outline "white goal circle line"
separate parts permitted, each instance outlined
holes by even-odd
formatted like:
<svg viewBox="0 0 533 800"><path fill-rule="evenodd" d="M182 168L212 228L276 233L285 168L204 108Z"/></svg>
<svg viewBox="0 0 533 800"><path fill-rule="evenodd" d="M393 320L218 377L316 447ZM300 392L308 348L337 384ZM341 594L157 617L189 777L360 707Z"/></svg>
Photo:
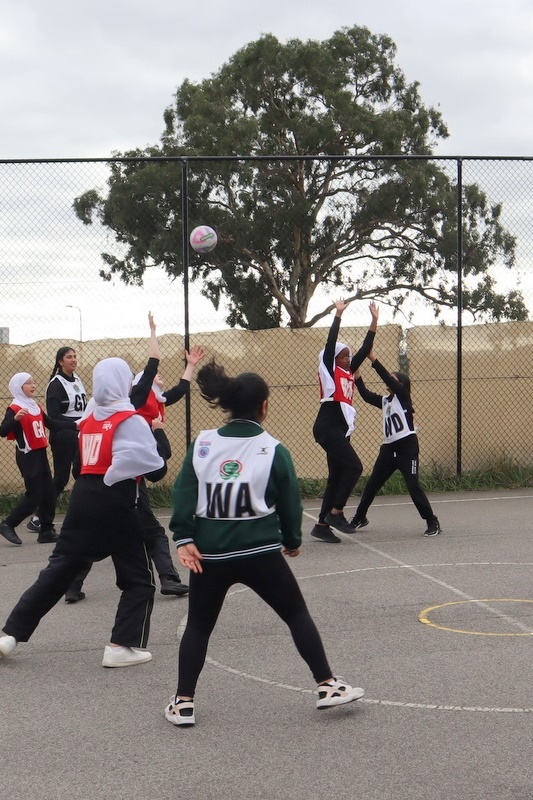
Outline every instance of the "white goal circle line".
<svg viewBox="0 0 533 800"><path fill-rule="evenodd" d="M443 704L431 704L377 699L362 697L357 702L372 705L419 710L432 710L452 712L501 713L532 713L533 708L496 707L478 706L463 706ZM533 566L532 562L495 562L484 561L480 562L450 562L413 565L390 565L375 567L358 568L305 576L297 576L297 580L352 574L359 572L408 569L415 567L420 568L443 566ZM316 690L286 684L247 673L225 664L207 656L205 663L240 677L278 688L306 694L316 694ZM177 628L177 638L179 642L186 624L187 615L184 615ZM242 587L229 592L227 596L232 596L245 592L252 591L247 587Z"/></svg>

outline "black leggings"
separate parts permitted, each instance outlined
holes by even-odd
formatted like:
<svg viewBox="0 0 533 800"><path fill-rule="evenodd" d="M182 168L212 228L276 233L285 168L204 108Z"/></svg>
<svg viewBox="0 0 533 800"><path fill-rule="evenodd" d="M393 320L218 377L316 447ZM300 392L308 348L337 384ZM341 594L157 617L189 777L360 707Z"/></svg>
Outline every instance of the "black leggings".
<svg viewBox="0 0 533 800"><path fill-rule="evenodd" d="M347 428L345 423L328 424L326 414L319 414L313 430L315 439L325 451L327 456L328 474L326 486L318 519L319 523L324 523L325 516L333 508L343 510L349 498L363 471L362 463L346 435Z"/></svg>
<svg viewBox="0 0 533 800"><path fill-rule="evenodd" d="M161 525L151 509L149 494L144 479L138 486L139 494L138 498L137 511L142 537L145 543L149 555L161 580L170 577L179 579L179 575L172 558L168 537L165 528ZM69 592L80 592L93 564L88 564L77 573L69 588Z"/></svg>
<svg viewBox="0 0 533 800"><path fill-rule="evenodd" d="M46 532L52 529L55 514L56 500L52 478L47 455L46 448L41 448L25 453L16 450L16 461L24 481L25 489L25 494L4 520L15 528L26 518L37 510L41 524L41 531Z"/></svg>
<svg viewBox="0 0 533 800"><path fill-rule="evenodd" d="M150 563L145 547L139 537L132 533L129 541L123 540L124 547L114 549L110 553L116 572L116 584L121 591L119 602L109 642L127 647L146 648L148 640L153 602L154 586ZM11 612L3 628L4 633L13 636L19 643L28 641L44 616L55 606L71 584L74 577L82 569L91 565L82 557L73 557L59 554L54 550L49 558L47 566L40 572L36 581L23 594Z"/></svg>
<svg viewBox="0 0 533 800"><path fill-rule="evenodd" d="M204 665L210 636L214 628L226 595L231 586L238 583L246 585L265 601L288 626L298 652L308 665L317 683L330 679L332 675L320 635L309 612L295 577L281 552L214 562L202 561L203 573L190 573L188 621L180 644L178 662L179 671L177 695L193 698L198 678Z"/></svg>
<svg viewBox="0 0 533 800"><path fill-rule="evenodd" d="M69 480L71 471L72 463L76 454L78 446L78 431L66 429L51 433L50 438L50 443L53 459L53 472L54 488L57 498L62 493Z"/></svg>
<svg viewBox="0 0 533 800"><path fill-rule="evenodd" d="M109 487L104 484L102 475L81 475L75 482L61 532L47 565L39 574L36 580L23 594L9 615L3 631L20 642L28 641L43 617L55 606L81 569L87 570L92 562L111 556L116 570L116 582L121 594L110 639L112 643L129 647L147 647L155 587L151 565L142 536L138 512L135 507L137 488L134 480L124 480Z"/></svg>
<svg viewBox="0 0 533 800"><path fill-rule="evenodd" d="M420 515L424 520L429 521L435 518L431 505L419 481L419 449L417 437L413 434L394 443L382 445L356 511L354 519L362 520L366 514L377 493L397 469L403 477L412 500Z"/></svg>

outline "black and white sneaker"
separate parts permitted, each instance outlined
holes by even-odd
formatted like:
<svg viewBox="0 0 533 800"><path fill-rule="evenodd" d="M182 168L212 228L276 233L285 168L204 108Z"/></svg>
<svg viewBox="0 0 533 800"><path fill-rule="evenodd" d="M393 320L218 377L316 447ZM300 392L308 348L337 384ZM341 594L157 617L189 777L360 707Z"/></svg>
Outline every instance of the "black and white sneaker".
<svg viewBox="0 0 533 800"><path fill-rule="evenodd" d="M332 679L325 684L321 684L317 687L319 698L316 704L317 709L323 709L337 706L352 702L359 699L365 695L364 689L357 687L352 687L345 682L343 678L338 677Z"/></svg>
<svg viewBox="0 0 533 800"><path fill-rule="evenodd" d="M180 698L171 697L169 705L166 706L165 711L165 717L168 721L177 726L192 726L195 724L194 703L192 700L184 700Z"/></svg>
<svg viewBox="0 0 533 800"><path fill-rule="evenodd" d="M369 520L366 516L362 518L358 518L355 516L350 520L350 524L356 529L359 529L365 527L369 524Z"/></svg>
<svg viewBox="0 0 533 800"><path fill-rule="evenodd" d="M428 521L428 525L427 529L424 533L424 537L425 536L429 537L439 535L442 531L439 521L436 517L432 520Z"/></svg>
<svg viewBox="0 0 533 800"><path fill-rule="evenodd" d="M319 524L317 523L312 529L310 533L313 537L325 542L330 543L341 543L341 538L337 536L329 526L324 524Z"/></svg>
<svg viewBox="0 0 533 800"><path fill-rule="evenodd" d="M330 512L325 516L324 520L327 524L339 531L343 533L350 534L354 533L356 529L353 525L350 524L342 512L335 515Z"/></svg>
<svg viewBox="0 0 533 800"><path fill-rule="evenodd" d="M30 519L26 526L28 530L33 531L31 532L39 533L40 531L40 522L38 517L33 517L35 518Z"/></svg>

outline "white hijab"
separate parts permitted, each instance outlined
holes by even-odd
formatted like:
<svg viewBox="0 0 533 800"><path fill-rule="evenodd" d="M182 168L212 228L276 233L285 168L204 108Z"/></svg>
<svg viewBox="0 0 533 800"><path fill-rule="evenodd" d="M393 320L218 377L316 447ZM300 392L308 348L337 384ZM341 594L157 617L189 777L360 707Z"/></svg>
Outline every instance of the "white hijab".
<svg viewBox="0 0 533 800"><path fill-rule="evenodd" d="M102 420L119 411L126 411L135 410L129 398L132 382L132 372L127 362L122 359L113 357L102 360L95 365L93 372L93 394L94 404L92 411L95 419Z"/></svg>
<svg viewBox="0 0 533 800"><path fill-rule="evenodd" d="M107 358L97 364L99 379L102 383L100 392L101 396L100 403L96 402L94 389L92 396L79 420L81 422L93 413L96 419L104 419L117 411L130 411L134 407L129 398L130 390L132 386L139 382L143 373L139 371L132 382L132 373L125 361L121 362L127 366L127 377L128 383L127 398L118 399L118 395L125 389L117 383L118 374L117 370L118 366L107 363L112 362L123 361L119 358ZM115 376L111 385L107 383L109 377L113 378L113 372ZM108 399L113 402L113 406L109 407ZM116 393L117 397L114 401L111 396ZM124 369L124 379L126 376L126 372ZM93 381L95 373L93 371ZM151 387L155 389L155 384Z"/></svg>
<svg viewBox="0 0 533 800"><path fill-rule="evenodd" d="M334 380L324 361L325 348L319 352L319 363L318 370L322 393L324 399L328 398L333 395L335 388ZM352 352L350 346L342 342L336 342L334 355L335 359L343 349L348 349L351 362L352 357ZM333 371L335 368L335 363L330 366Z"/></svg>
<svg viewBox="0 0 533 800"><path fill-rule="evenodd" d="M37 402L32 398L28 397L24 392L22 388L25 383L32 377L28 372L21 372L14 375L9 382L9 390L13 397L14 404L26 408L32 416L36 416L41 413L41 409Z"/></svg>
<svg viewBox="0 0 533 800"><path fill-rule="evenodd" d="M104 483L109 486L126 479L130 479L159 469L165 464L158 452L156 441L148 424L141 416L136 414L125 420L118 426L113 439L112 462L104 476ZM93 395L91 412L97 420L106 419L113 414L120 411L136 411L129 398L132 382L132 373L128 364L120 358L108 358L98 363L93 370Z"/></svg>

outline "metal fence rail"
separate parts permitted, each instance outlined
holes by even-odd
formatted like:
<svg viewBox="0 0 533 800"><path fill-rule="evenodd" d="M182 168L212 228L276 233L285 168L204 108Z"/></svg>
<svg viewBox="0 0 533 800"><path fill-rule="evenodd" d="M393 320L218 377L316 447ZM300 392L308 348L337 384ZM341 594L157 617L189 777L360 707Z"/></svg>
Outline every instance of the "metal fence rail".
<svg viewBox="0 0 533 800"><path fill-rule="evenodd" d="M442 233L446 263L454 265L455 304L448 308L424 301L407 286L400 291L405 303L395 310L380 295L381 315L377 344L387 366L409 368L422 441L422 463L439 465L457 473L503 458L530 464L533 442L527 400L532 388L531 354L533 293L533 224L529 213L533 184L532 158L439 157L241 157L206 157L28 160L0 160L0 267L3 281L0 305L0 399L8 406L7 380L18 370L34 372L42 399L58 347L71 344L80 353L80 374L89 388L91 364L104 355L121 355L140 370L147 354L147 311L153 309L163 350L162 369L169 385L177 381L183 368L182 348L199 342L231 369L248 368L266 373L273 386L273 401L283 412L271 422L290 442L301 477L320 475L322 455L310 434L317 398L316 363L331 317L322 315L329 302L348 292L333 279L317 290L310 303L306 319L317 319L312 327L297 328L282 303L272 324L245 330L229 321L233 311L222 295L217 309L211 300L219 290L209 281L229 280L234 262L236 279L244 283L241 230L225 238L222 190L247 177L250 193L243 198L253 211L254 230L242 230L244 244L248 235L271 241L284 219L291 230L299 212L274 182L280 166L305 176L326 172L328 165L341 163L358 170L335 173L316 219L339 220L355 202L365 203L354 194L354 181L371 188L385 184L392 172L403 172L405 185L415 184L423 166L446 181L449 189ZM495 242L494 263L488 264L498 293L520 292L527 312L519 321L492 322L470 316L465 299L476 255L472 239L465 237L472 205L480 194L487 200L482 212L488 225L494 213L513 248L512 268L506 264L501 243ZM372 285L369 278L359 283L357 271L378 274L367 243L361 242L361 258L353 257L354 301L343 321L356 339L364 334ZM217 425L193 387L190 400L168 417L167 425L176 450L175 472L186 443L206 421ZM187 239L192 226L213 223L219 232L225 270L205 272L206 258L193 253ZM122 188L115 196L114 221L123 213L134 219L135 237L124 227L120 234L86 206L80 210L79 198L108 197L113 181ZM366 471L370 469L380 438L379 421L368 409L361 409L356 437ZM139 241L147 254L144 273L129 270L127 286L112 266L122 263ZM0 461L3 467L2 492L21 485L9 444L1 442ZM243 307L250 320L264 319L264 300L270 290L265 282L251 292ZM256 175L270 176L270 196L254 195ZM83 224L84 208L92 223Z"/></svg>

